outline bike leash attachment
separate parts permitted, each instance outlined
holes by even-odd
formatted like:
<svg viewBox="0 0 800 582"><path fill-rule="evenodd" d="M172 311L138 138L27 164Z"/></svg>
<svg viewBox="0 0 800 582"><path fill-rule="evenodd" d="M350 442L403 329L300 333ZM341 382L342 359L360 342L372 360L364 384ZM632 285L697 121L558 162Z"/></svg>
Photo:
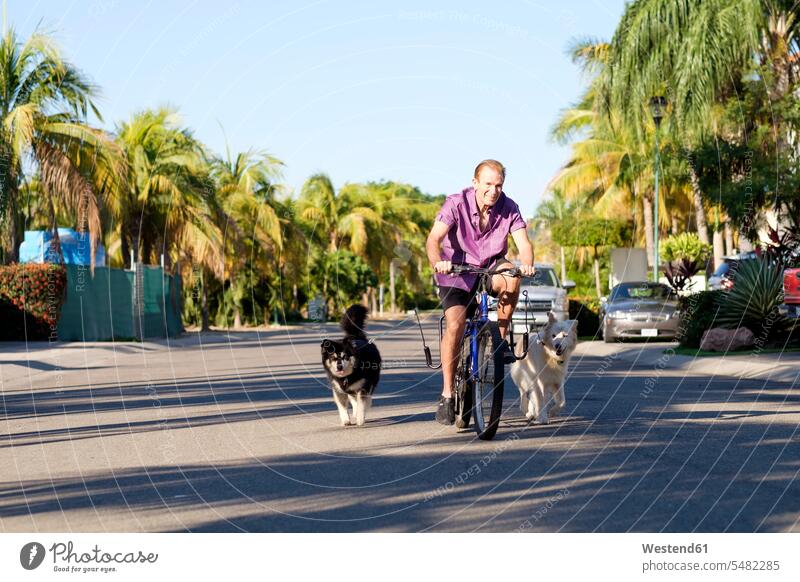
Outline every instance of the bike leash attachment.
<svg viewBox="0 0 800 582"><path fill-rule="evenodd" d="M525 331L522 336L522 346L523 348L521 356L516 356L515 350L512 349L512 354L516 360L523 360L527 355L529 347L529 335L528 312L528 291L523 289L522 293L525 307ZM513 317L510 323L511 327L509 331L511 340L511 345L514 349L517 343L514 342L513 325Z"/></svg>
<svg viewBox="0 0 800 582"><path fill-rule="evenodd" d="M433 365L431 352L430 348L426 344L423 331L418 313L415 307L414 311L418 324L421 336L426 360L426 366L432 369L437 369L441 368L442 364L441 359L438 365ZM440 336L441 334L441 327L442 323L440 319Z"/></svg>
<svg viewBox="0 0 800 582"><path fill-rule="evenodd" d="M526 358L529 347L529 330L528 315L529 311L528 306L528 290L523 290L524 301L525 307L525 328L526 330L523 334L523 350L522 355L520 359Z"/></svg>

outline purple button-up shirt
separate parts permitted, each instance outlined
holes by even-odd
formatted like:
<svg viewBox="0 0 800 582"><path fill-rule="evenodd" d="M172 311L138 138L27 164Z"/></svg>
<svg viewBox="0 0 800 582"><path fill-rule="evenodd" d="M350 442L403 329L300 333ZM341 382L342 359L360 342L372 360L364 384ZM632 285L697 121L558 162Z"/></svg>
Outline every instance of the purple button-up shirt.
<svg viewBox="0 0 800 582"><path fill-rule="evenodd" d="M441 260L484 268L497 258L504 257L508 249L508 234L527 227L517 204L502 192L495 204L489 208L487 225L484 231L480 232L480 217L475 196L475 189L470 187L457 194L449 195L436 217L436 220L452 226L442 244ZM467 291L471 290L477 278L475 274L436 274L435 278L439 287L455 287Z"/></svg>

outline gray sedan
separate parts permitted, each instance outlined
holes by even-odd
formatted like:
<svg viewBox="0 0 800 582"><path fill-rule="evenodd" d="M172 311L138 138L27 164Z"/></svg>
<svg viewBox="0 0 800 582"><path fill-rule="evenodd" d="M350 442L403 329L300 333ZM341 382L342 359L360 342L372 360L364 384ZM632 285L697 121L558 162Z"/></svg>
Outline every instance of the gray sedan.
<svg viewBox="0 0 800 582"><path fill-rule="evenodd" d="M667 286L659 283L641 282L625 282L614 287L607 298L602 298L600 314L603 339L607 343L626 338L645 338L674 339L678 334L680 316L678 310L677 295Z"/></svg>

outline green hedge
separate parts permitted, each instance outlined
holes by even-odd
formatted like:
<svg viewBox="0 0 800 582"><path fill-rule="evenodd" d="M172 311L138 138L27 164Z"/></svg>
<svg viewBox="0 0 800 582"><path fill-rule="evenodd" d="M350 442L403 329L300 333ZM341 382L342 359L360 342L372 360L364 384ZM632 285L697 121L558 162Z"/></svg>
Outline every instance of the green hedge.
<svg viewBox="0 0 800 582"><path fill-rule="evenodd" d="M66 279L66 270L62 265L42 264L14 264L7 266L0 266L0 334L0 340L40 340L47 339L52 335L55 340L58 320L65 297Z"/></svg>
<svg viewBox="0 0 800 582"><path fill-rule="evenodd" d="M580 337L591 336L596 336L599 329L599 300L591 296L583 297L569 297L569 319L578 321L578 334Z"/></svg>

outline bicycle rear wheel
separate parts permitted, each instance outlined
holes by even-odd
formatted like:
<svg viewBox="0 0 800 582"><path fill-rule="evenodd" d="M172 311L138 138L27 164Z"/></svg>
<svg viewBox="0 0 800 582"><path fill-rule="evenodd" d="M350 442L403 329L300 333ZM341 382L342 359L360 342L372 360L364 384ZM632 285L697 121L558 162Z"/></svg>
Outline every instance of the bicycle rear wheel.
<svg viewBox="0 0 800 582"><path fill-rule="evenodd" d="M470 370L470 343L471 339L468 334L462 342L456 366L456 370L453 387L455 399L454 403L455 407L455 426L460 429L467 428L470 422L472 413L472 384Z"/></svg>
<svg viewBox="0 0 800 582"><path fill-rule="evenodd" d="M501 344L502 340L497 323L489 321L484 324L479 331L477 336L478 362L478 371L477 378L473 384L473 405L475 429L479 439L490 440L495 436L502 411L504 386L505 366Z"/></svg>

